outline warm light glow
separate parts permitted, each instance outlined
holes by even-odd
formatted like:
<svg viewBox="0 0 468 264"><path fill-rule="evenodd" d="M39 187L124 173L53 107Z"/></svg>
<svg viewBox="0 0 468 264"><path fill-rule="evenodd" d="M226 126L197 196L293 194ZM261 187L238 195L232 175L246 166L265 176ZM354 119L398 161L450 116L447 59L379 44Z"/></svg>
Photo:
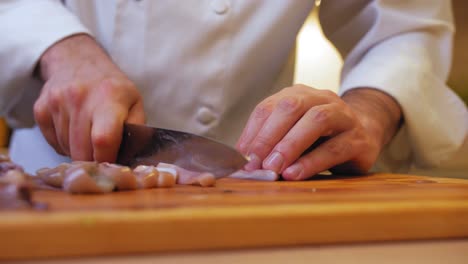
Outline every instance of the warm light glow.
<svg viewBox="0 0 468 264"><path fill-rule="evenodd" d="M327 89L337 92L339 85L339 76L342 63L342 59L334 48L324 36L318 21L317 8L309 17L300 32L297 39L296 70L294 79L296 83L300 83L320 89Z"/></svg>

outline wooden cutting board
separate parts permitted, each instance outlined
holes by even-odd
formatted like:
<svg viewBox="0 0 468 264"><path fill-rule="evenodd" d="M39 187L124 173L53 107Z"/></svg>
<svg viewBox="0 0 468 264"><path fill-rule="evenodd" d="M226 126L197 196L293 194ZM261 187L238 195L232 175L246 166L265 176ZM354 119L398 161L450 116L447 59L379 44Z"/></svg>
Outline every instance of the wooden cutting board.
<svg viewBox="0 0 468 264"><path fill-rule="evenodd" d="M218 182L216 187L206 188L191 186L179 186L173 189L155 189L114 193L106 195L71 195L56 191L37 191L34 196L35 201L47 203L49 209L41 211L0 212L0 259L17 259L64 256L79 256L218 249L362 242L455 238L468 237L468 180L385 174L378 174L359 177L342 177L322 176L306 182L260 182L223 179Z"/></svg>
<svg viewBox="0 0 468 264"><path fill-rule="evenodd" d="M3 148L5 148L8 144L8 129L7 125L5 121L1 116L0 119L0 149Z"/></svg>

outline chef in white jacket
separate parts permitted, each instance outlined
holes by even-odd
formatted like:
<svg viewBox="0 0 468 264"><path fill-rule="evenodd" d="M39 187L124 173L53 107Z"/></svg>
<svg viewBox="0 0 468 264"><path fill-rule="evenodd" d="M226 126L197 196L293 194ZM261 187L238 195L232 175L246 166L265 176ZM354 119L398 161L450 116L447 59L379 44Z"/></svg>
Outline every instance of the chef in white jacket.
<svg viewBox="0 0 468 264"><path fill-rule="evenodd" d="M463 169L467 157L462 155L468 128L468 116L466 106L445 84L450 67L453 26L450 1L432 0L397 1L393 0L324 0L321 5L320 19L325 33L345 59L339 95L299 85L292 85L294 45L296 34L315 4L310 0L166 0L66 1L44 0L5 0L0 2L0 113L16 128L10 148L12 158L32 172L42 166L53 166L67 159L109 161L115 160L124 122L141 123L202 134L234 145L252 159L246 169L266 168L281 173L287 180L301 180L327 169L347 173L362 173L371 169L406 173L412 168L441 168L448 164L455 164L456 169ZM328 140L306 156L300 157L301 153L321 136L327 136Z"/></svg>

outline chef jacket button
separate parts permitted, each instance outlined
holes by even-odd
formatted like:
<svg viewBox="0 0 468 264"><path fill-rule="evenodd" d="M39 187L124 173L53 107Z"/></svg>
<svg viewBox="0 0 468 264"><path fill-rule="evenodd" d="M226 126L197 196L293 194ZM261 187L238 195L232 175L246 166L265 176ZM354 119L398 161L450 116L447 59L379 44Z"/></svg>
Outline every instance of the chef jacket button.
<svg viewBox="0 0 468 264"><path fill-rule="evenodd" d="M203 107L199 108L196 114L196 120L205 125L207 125L211 123L216 120L216 115L213 111L206 107Z"/></svg>
<svg viewBox="0 0 468 264"><path fill-rule="evenodd" d="M230 6L228 0L213 0L211 4L212 8L214 12L220 15L224 14L229 10Z"/></svg>

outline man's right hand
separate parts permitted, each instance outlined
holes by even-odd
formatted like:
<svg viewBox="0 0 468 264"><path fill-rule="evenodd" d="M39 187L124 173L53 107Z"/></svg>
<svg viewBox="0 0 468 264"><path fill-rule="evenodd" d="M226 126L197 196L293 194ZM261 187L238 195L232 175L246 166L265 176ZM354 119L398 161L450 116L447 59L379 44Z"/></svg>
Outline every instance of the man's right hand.
<svg viewBox="0 0 468 264"><path fill-rule="evenodd" d="M58 153L69 156L74 160L90 160L114 162L116 158L122 136L123 122L144 123L145 118L142 100L137 88L113 62L93 38L87 35L82 34L69 37L55 44L44 53L40 60L38 71L45 82L40 95L34 106L34 113L36 121L48 142Z"/></svg>

